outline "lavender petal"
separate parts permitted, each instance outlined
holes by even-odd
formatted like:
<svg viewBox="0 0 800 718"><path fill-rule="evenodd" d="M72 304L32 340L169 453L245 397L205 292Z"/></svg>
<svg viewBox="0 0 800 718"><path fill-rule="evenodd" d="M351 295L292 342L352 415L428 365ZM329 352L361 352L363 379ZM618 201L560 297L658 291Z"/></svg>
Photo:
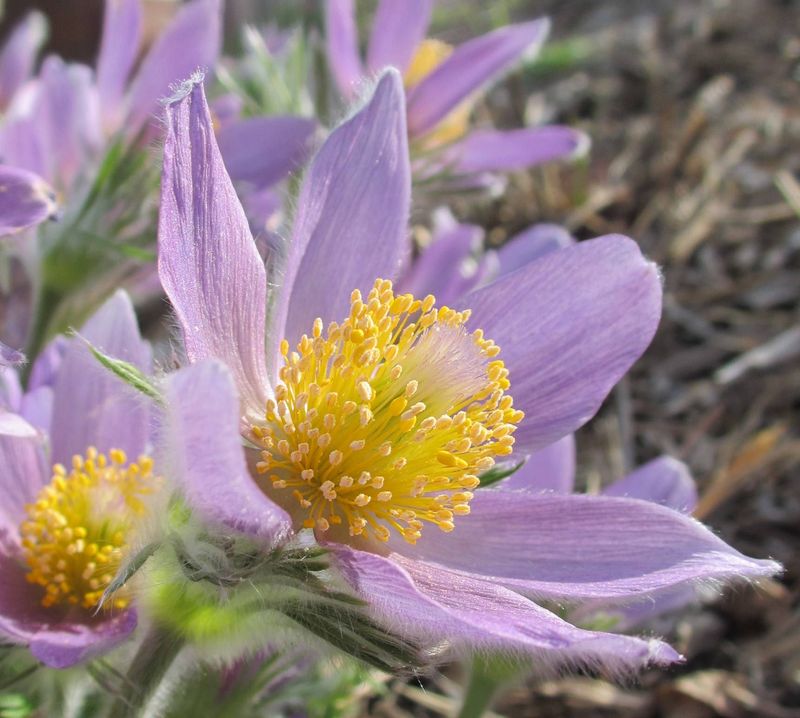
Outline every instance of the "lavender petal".
<svg viewBox="0 0 800 718"><path fill-rule="evenodd" d="M423 135L431 130L463 101L492 81L505 71L524 54L533 54L542 44L549 30L549 21L543 19L500 28L482 36L470 40L457 47L453 53L408 93L408 130L414 138Z"/></svg>
<svg viewBox="0 0 800 718"><path fill-rule="evenodd" d="M269 391L264 344L264 330L266 307L266 272L252 237L244 212L226 171L214 137L213 128L200 78L196 78L167 106L167 134L165 142L159 225L159 277L181 325L187 356L193 362L215 357L231 368L246 411L261 414Z"/></svg>
<svg viewBox="0 0 800 718"><path fill-rule="evenodd" d="M468 327L482 330L501 347L500 357L510 371L511 391L516 406L527 414L516 432L516 451L527 454L572 432L592 417L615 383L621 378L650 342L660 319L662 290L657 268L643 257L634 241L619 235L609 235L549 254L465 297L460 304L473 310Z"/></svg>

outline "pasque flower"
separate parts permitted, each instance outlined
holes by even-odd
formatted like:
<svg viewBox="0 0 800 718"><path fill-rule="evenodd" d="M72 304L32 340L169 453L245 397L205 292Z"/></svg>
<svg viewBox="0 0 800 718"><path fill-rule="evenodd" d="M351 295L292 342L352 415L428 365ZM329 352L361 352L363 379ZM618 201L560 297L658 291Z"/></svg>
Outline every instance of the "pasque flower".
<svg viewBox="0 0 800 718"><path fill-rule="evenodd" d="M212 471L196 471L183 487L192 506L210 520L271 539L284 525L269 518L277 502L325 543L341 575L385 625L429 645L448 644L455 649L512 651L548 662L601 665L613 671L677 659L677 654L663 643L578 629L528 598L579 603L603 599L629 601L657 595L685 584L775 573L777 564L745 557L685 515L654 503L614 496L561 495L480 489L480 474L511 452L530 453L567 435L593 416L610 389L649 344L660 317L661 287L658 273L628 237L606 236L554 252L468 294L453 308L437 306L434 298L395 293L391 281L406 253L410 185L403 87L398 73L383 73L367 103L331 134L306 172L286 257L265 269L220 158L200 82L190 81L168 104L159 240L159 272L181 328L189 362L214 358L227 364L241 395L241 431L253 448L256 476L245 489Z"/></svg>
<svg viewBox="0 0 800 718"><path fill-rule="evenodd" d="M54 191L41 177L24 169L4 165L0 165L0 238L13 234L38 224L55 215L57 208Z"/></svg>
<svg viewBox="0 0 800 718"><path fill-rule="evenodd" d="M148 409L124 384L97 364L81 340L58 343L38 359L28 393L22 393L6 375L6 406L0 410L0 448L3 501L0 507L0 634L10 642L27 644L35 658L52 667L65 667L102 652L123 641L136 625L136 617L123 596L118 596L110 607L95 614L95 606L120 564L131 525L145 509L146 497L158 488L151 460L145 453L148 445ZM105 351L148 371L151 359L149 346L140 339L132 306L124 294L117 293L85 324L84 336Z"/></svg>
<svg viewBox="0 0 800 718"><path fill-rule="evenodd" d="M469 120L476 96L523 58L537 53L549 32L549 20L543 19L503 27L454 47L435 39L426 38L433 0L415 0L405 3L382 0L378 4L369 35L366 62L362 62L359 52L354 0L325 0L327 54L332 74L346 98L352 98L364 83L387 67L395 67L403 74L407 95L408 130L413 149L425 153L427 159L415 168L415 173L428 174L444 171L457 175L478 175L491 172L516 170L581 153L588 143L583 133L564 126L547 126L508 130L470 128Z"/></svg>
<svg viewBox="0 0 800 718"><path fill-rule="evenodd" d="M513 236L497 250L486 246L483 228L476 225L458 222L447 208L438 208L433 214L431 239L406 264L398 281L400 291L422 296L433 294L443 303L452 304L471 291L522 267L548 253L571 246L575 240L562 226L548 223L536 224Z"/></svg>
<svg viewBox="0 0 800 718"><path fill-rule="evenodd" d="M105 147L108 137L121 130L129 137L136 136L157 111L159 99L168 92L171 84L185 77L198 67L214 64L219 52L221 36L221 8L218 0L196 0L186 5L156 41L133 74L142 39L142 10L140 0L108 0L105 4L103 32L95 71L84 65L67 63L53 54L45 58L37 75L32 76L36 58L45 35L45 19L34 11L21 21L0 54L0 99L7 107L0 132L0 153L6 162L38 173L61 191L67 190L77 175L86 170L86 163Z"/></svg>
<svg viewBox="0 0 800 718"><path fill-rule="evenodd" d="M99 607L104 592L135 548L143 532L142 525L155 520L170 481L202 471L223 477L243 495L250 485L236 422L236 400L230 379L214 365L198 364L176 372L160 382L170 408L159 409L97 362L84 342L148 375L152 368L151 347L140 337L132 304L125 292L117 291L83 327L80 338L58 338L36 359L25 391L11 368L0 373L0 485L4 498L0 508L0 636L13 643L28 645L34 657L51 667L64 668L110 650L129 636L138 621L129 589L116 591ZM252 511L253 527L270 523L283 526L283 536L289 533L289 518L275 505L267 515ZM214 422L202 419L209 405L215 406Z"/></svg>

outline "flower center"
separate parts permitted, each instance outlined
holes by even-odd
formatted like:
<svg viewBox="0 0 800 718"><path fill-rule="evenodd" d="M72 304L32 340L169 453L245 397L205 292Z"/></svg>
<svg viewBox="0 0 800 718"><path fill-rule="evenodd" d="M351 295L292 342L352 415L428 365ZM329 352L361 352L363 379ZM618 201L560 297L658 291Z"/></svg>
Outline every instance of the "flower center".
<svg viewBox="0 0 800 718"><path fill-rule="evenodd" d="M311 336L304 335L292 353L285 339L281 347L284 361L274 399L267 402L264 423L251 426L251 438L263 448L257 470L268 477L275 489L290 491L307 515L304 526L324 531L341 524L349 527L350 536L366 534L386 542L393 528L409 543L416 543L426 522L451 532L456 516L468 514L471 491L479 485L478 474L494 466L494 457L512 453L514 427L523 417L505 391L509 388L508 371L496 357L501 349L478 330L470 334L464 328L470 312L436 307L432 294L421 300L393 293L390 281L378 279L365 302L357 289L351 296L350 315L340 324L330 323L324 336L322 320L316 318Z"/></svg>
<svg viewBox="0 0 800 718"><path fill-rule="evenodd" d="M45 588L42 605L46 607L58 604L77 605L87 609L95 606L112 580L123 558L128 534L136 517L147 512L143 498L157 490L159 479L152 474L153 459L144 456L129 464L123 450L111 450L107 457L91 446L84 457L74 455L70 472L61 464L54 465L52 482L41 490L35 502L27 507L28 516L20 528L24 555L30 569L26 579ZM116 608L126 608L129 599L123 595L115 597L111 604Z"/></svg>
<svg viewBox="0 0 800 718"><path fill-rule="evenodd" d="M408 90L417 85L451 55L454 49L450 44L431 38L425 38L418 46L404 74L404 84Z"/></svg>

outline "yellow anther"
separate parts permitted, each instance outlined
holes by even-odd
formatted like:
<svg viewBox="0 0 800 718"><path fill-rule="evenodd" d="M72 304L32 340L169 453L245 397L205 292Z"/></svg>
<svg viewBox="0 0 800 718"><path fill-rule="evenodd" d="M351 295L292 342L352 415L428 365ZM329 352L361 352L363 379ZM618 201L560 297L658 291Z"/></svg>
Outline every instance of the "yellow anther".
<svg viewBox="0 0 800 718"><path fill-rule="evenodd" d="M343 458L343 452L337 449L332 451L329 455L329 459L330 465L335 467L341 463Z"/></svg>
<svg viewBox="0 0 800 718"><path fill-rule="evenodd" d="M307 515L303 525L318 531L345 529L352 535L386 541L393 529L411 544L419 540L426 524L451 532L457 517L468 514L472 492L479 484L478 475L494 464L494 458L513 452L514 419L520 415L505 392L509 374L500 360L492 357L499 349L478 330L470 333L464 328L470 312L436 307L432 295L418 301L410 295L395 296L389 281L378 280L365 298L358 292L352 293L350 312L341 323L332 322L325 332L321 322L315 322L310 335L300 339L294 352L287 346L272 405L268 402L263 419L248 434L262 451L257 470L270 472L270 483L275 490L289 490Z"/></svg>
<svg viewBox="0 0 800 718"><path fill-rule="evenodd" d="M351 400L346 400L342 407L341 414L344 418L345 417L357 410L357 404Z"/></svg>
<svg viewBox="0 0 800 718"><path fill-rule="evenodd" d="M96 606L124 558L126 539L137 517L146 513L145 497L159 488L160 479L152 474L153 461L147 456L129 464L124 450L111 449L107 457L90 446L85 457L73 456L70 473L60 464L53 466L53 478L50 484L42 489L34 503L26 507L27 517L19 527L24 556L29 568L27 580L44 588L41 604L46 607L62 604L90 609ZM119 608L127 607L129 596L119 593L109 605Z"/></svg>
<svg viewBox="0 0 800 718"><path fill-rule="evenodd" d="M372 399L373 395L373 391L371 385L366 381L360 381L357 385L357 390L358 394L362 401L368 402Z"/></svg>
<svg viewBox="0 0 800 718"><path fill-rule="evenodd" d="M388 410L389 416L399 416L405 409L408 403L407 398L400 396L393 399L390 404Z"/></svg>
<svg viewBox="0 0 800 718"><path fill-rule="evenodd" d="M370 503L371 497L363 493L359 493L352 502L359 507L363 507Z"/></svg>
<svg viewBox="0 0 800 718"><path fill-rule="evenodd" d="M463 468L468 468L468 463L459 457L458 457L447 451L442 450L437 453L436 457L439 462L445 466Z"/></svg>

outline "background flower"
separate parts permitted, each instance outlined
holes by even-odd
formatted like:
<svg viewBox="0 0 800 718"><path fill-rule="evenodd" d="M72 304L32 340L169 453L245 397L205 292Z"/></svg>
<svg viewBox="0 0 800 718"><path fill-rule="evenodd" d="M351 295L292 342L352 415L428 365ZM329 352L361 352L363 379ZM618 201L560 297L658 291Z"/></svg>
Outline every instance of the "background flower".
<svg viewBox="0 0 800 718"><path fill-rule="evenodd" d="M354 0L325 0L327 54L333 76L346 99L352 99L366 82L387 67L395 67L404 75L407 94L408 129L412 150L418 152L414 175L425 178L441 174L458 176L517 170L557 159L570 157L585 151L588 141L583 134L568 127L556 126L510 130L480 129L470 131L469 118L476 96L521 60L535 55L548 33L550 23L545 19L503 27L453 48L439 41L425 38L433 3L429 0L416 1L400 7L389 0L378 4L369 37L366 66L362 63L359 52Z"/></svg>
<svg viewBox="0 0 800 718"><path fill-rule="evenodd" d="M4 496L1 522L3 591L0 595L0 631L7 640L28 645L34 657L50 667L63 668L108 651L124 640L136 626L136 616L133 610L114 610L97 614L87 608L60 601L53 605L42 605L45 589L28 581L27 551L39 551L21 543L25 522L33 520L26 507L41 499L41 491L51 482L53 464L73 465L73 456L85 457L90 446L102 453L120 449L133 459L146 451L148 439L148 411L131 390L96 363L81 340L73 339L58 352L64 355L52 376L44 364L54 358L45 354L36 368L40 380L20 399L20 415L7 410L0 414L0 450L4 470L0 474ZM141 340L130 300L122 293L115 295L84 327L84 337L107 352L148 371L151 360L150 347Z"/></svg>

